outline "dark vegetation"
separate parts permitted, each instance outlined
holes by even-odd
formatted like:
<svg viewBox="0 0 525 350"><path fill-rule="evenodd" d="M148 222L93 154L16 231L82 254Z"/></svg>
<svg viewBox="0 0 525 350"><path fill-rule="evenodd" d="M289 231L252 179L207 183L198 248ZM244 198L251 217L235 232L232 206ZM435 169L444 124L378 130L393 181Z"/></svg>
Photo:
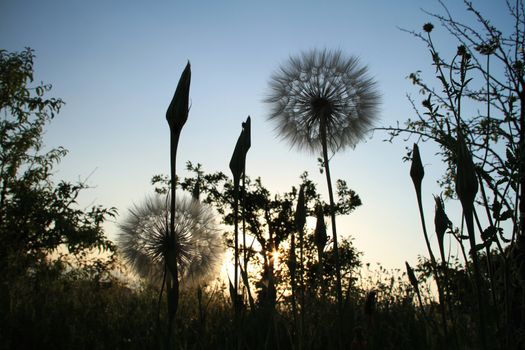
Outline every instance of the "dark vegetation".
<svg viewBox="0 0 525 350"><path fill-rule="evenodd" d="M260 178L245 177L244 161L249 149L250 120L245 121L231 165L233 180L222 172L206 173L200 164L186 163L189 177L176 179L174 165L169 177L160 174L151 179L157 193L173 193L175 186L215 209L225 226L224 243L238 263L234 281L213 281L187 286L181 276L174 222L166 220L167 246L160 250L164 279L161 286L147 279L131 283L117 276L126 268L118 257L116 245L105 237L101 224L116 215L115 208L79 208L76 197L87 187L84 183L56 182L51 173L66 152L62 147L43 152L42 133L64 102L46 97L52 87L33 83L33 50L11 53L0 50L0 273L0 348L115 349L175 348L180 349L521 349L525 347L525 164L523 158L525 139L525 11L522 1L507 4L514 31L503 34L468 3L464 3L475 21L469 25L457 22L444 7L444 15L428 14L458 42L457 53L441 55L433 41L434 25L426 23L422 32L410 32L429 48L435 82L426 82L418 72L408 77L421 91L422 105L415 96L410 98L416 117L393 127L384 127L392 140L400 136L411 138L416 142L407 155L422 220L422 238L427 242L428 254L404 271L365 267L350 239L328 233L324 218L350 214L363 203L344 180L337 180L334 192L327 174L330 196L327 202L305 172L296 186L282 194L270 194ZM320 168L328 174L328 150L335 152L345 145L336 142L357 142L354 135L329 135L334 102L317 95L313 101L302 101L308 123L309 139L292 140L322 152ZM441 179L442 193L435 195L434 226L424 222L424 166L418 149L434 143L447 169ZM176 145L188 113L190 70L187 65L167 114L172 138L172 161L176 159ZM458 199L464 211L460 222L449 221L444 204ZM463 256L451 258L445 239L456 241ZM305 225L307 217L316 219L315 229ZM435 235L439 250L433 249L429 239ZM169 220L175 217L174 195ZM273 109L275 118L286 110Z"/></svg>

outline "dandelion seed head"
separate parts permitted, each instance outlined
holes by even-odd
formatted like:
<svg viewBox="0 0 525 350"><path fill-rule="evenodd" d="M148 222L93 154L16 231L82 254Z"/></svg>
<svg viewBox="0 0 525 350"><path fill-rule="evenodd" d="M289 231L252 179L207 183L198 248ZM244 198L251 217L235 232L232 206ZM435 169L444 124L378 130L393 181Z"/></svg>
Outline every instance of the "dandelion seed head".
<svg viewBox="0 0 525 350"><path fill-rule="evenodd" d="M170 243L169 230L169 197L156 194L147 197L138 205L134 205L119 226L118 245L124 258L140 276L154 282L161 281L164 268L164 260ZM179 271L182 279L188 284L194 284L202 282L213 275L222 259L224 249L213 211L207 206L194 199L177 197L176 206L175 226L176 248L178 252Z"/></svg>
<svg viewBox="0 0 525 350"><path fill-rule="evenodd" d="M270 94L265 100L271 107L269 119L275 123L277 132L280 137L289 141L292 147L303 148L316 152L322 148L321 137L321 126L323 122L326 129L328 148L334 152L349 146L355 146L373 126L378 114L378 107L380 96L376 88L376 82L369 76L366 66L362 66L356 57L345 57L341 51L313 50L290 58L270 79Z"/></svg>

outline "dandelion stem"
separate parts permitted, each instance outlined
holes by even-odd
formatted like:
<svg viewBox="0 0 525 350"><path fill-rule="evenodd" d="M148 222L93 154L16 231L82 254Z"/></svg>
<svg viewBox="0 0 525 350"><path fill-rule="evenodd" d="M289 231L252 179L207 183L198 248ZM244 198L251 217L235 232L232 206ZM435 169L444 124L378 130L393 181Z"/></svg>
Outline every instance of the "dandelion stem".
<svg viewBox="0 0 525 350"><path fill-rule="evenodd" d="M338 316L339 320L338 324L339 330L339 340L341 346L342 326L342 295L341 274L338 245L338 240L336 226L335 207L329 163L327 141L326 116L321 118L320 128L323 156L323 160L327 182L330 206L329 211L330 211L331 223L333 238L333 245L335 262L336 272L336 290L337 296Z"/></svg>
<svg viewBox="0 0 525 350"><path fill-rule="evenodd" d="M176 156L179 138L179 134L172 131L170 139L171 153L170 161L171 179L171 192L170 215L170 242L173 246L173 263L172 265L173 271L171 271L173 284L172 287L168 281L168 290L171 289L173 294L168 293L168 297L173 299L168 304L169 314L168 329L168 333L167 337L169 346L171 346L171 335L176 326L175 317L178 308L179 294L178 265L178 252L175 231L175 216L176 208L175 210L176 196Z"/></svg>

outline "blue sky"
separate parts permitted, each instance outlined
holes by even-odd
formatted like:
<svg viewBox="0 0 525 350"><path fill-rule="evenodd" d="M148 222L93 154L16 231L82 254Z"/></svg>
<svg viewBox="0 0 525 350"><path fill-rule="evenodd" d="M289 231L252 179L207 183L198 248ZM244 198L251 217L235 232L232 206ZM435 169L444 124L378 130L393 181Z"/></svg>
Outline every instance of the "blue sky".
<svg viewBox="0 0 525 350"><path fill-rule="evenodd" d="M298 183L300 174L306 169L325 194L325 180L318 170L315 156L290 149L287 144L276 139L272 125L266 121L268 109L262 101L268 92L268 78L289 56L313 48L340 49L347 54L359 56L378 82L382 95L380 125L392 125L414 115L405 94L418 95L405 76L420 69L428 77L433 76L429 56L424 44L397 27L418 30L431 19L420 9L442 13L442 6L435 0L259 1L45 1L3 0L0 4L0 48L16 52L28 46L36 50L35 80L53 84L52 94L63 99L67 104L46 131L45 142L48 147L64 146L71 152L59 165L56 177L73 181L93 173L88 182L93 187L81 197L81 205L96 203L117 207L121 214L151 191L150 176L169 171L168 145L169 141L165 112L187 59L192 63L191 112L179 142L178 168L182 170L187 159L203 165L205 171L223 171L229 175L228 164L243 121L250 114L252 118L252 144L247 161L247 175L260 178L272 192L285 192ZM381 142L387 135L376 132L370 140L333 157L332 177L344 179L362 198L363 206L346 218L338 218L338 233L352 236L365 262L380 262L388 267L403 267L405 259L414 264L418 254L426 254L412 183L408 175L409 165L400 160L413 141ZM433 201L431 194L440 192L435 183L443 168L430 145L421 145L426 175L424 182L425 207L429 215L427 222L432 223ZM507 26L505 0L482 0L473 3L498 26ZM444 54L455 52L456 44L435 21L435 41ZM457 18L472 24L472 17L464 12L462 1L444 1ZM108 233L114 238L115 225L109 224ZM451 210L459 208L453 203L446 203Z"/></svg>

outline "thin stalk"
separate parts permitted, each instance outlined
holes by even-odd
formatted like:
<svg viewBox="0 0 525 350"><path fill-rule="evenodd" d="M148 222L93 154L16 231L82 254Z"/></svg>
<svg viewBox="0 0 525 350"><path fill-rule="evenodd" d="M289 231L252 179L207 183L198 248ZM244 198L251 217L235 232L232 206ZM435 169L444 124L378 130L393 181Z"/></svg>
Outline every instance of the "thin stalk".
<svg viewBox="0 0 525 350"><path fill-rule="evenodd" d="M246 243L246 191L245 182L246 174L244 168L242 175L242 186L241 184L242 192L242 224L243 246L243 261L244 269L245 273L248 273L248 254ZM244 287L246 287L248 295L251 295L249 283Z"/></svg>
<svg viewBox="0 0 525 350"><path fill-rule="evenodd" d="M171 279L173 284L168 283L168 290L171 289L173 294L168 293L168 297L172 297L173 308L169 307L170 303L168 302L169 315L167 341L169 346L171 343L171 336L172 332L175 332L176 326L175 316L178 308L179 294L178 265L178 252L175 231L175 219L176 187L176 155L179 138L177 134L172 133L170 138L171 156L170 168L171 182L171 192L170 215L170 244L174 245L175 249L173 249L174 259L172 275Z"/></svg>
<svg viewBox="0 0 525 350"><path fill-rule="evenodd" d="M234 321L236 336L237 348L240 349L240 324L239 305L238 284L239 275L238 277L239 259L238 220L238 188L234 192L234 288L233 295Z"/></svg>
<svg viewBox="0 0 525 350"><path fill-rule="evenodd" d="M234 290L236 294L234 304L236 304L238 289L238 284L239 279L238 272L239 259L238 224L238 205L239 207L238 198L238 191L235 191L234 198Z"/></svg>
<svg viewBox="0 0 525 350"><path fill-rule="evenodd" d="M299 233L300 253L300 282L301 286L300 293L300 307L301 313L300 317L299 334L299 349L303 349L303 333L305 318L305 300L304 287L305 289L304 282L304 269L303 262L304 257L303 253L304 249L303 250L304 242L304 233L301 229Z"/></svg>
<svg viewBox="0 0 525 350"><path fill-rule="evenodd" d="M161 289L159 293L159 296L157 306L157 311L158 309L157 316L157 330L160 330L160 320L161 306L163 291L166 284L167 268L166 262L164 265L164 269L161 287Z"/></svg>
<svg viewBox="0 0 525 350"><path fill-rule="evenodd" d="M321 296L321 300L324 300L326 292L324 284L323 271L324 271L323 262L323 252L322 250L318 248L318 258L317 277L320 289Z"/></svg>
<svg viewBox="0 0 525 350"><path fill-rule="evenodd" d="M489 279L491 286L491 294L492 300L496 311L497 313L497 299L495 293L495 288L493 272L493 265L489 246L485 246L485 251L487 255L487 270ZM483 230L482 226L476 211L474 210L473 215L474 213L474 218L479 231L482 232Z"/></svg>
<svg viewBox="0 0 525 350"><path fill-rule="evenodd" d="M295 242L295 234L293 231L291 234L290 261L290 266L291 292L292 303L293 325L293 338L295 339L294 344L299 343L297 342L298 328L298 317L296 297L297 292L296 277L296 265Z"/></svg>
<svg viewBox="0 0 525 350"><path fill-rule="evenodd" d="M422 225L423 232L426 244L429 254L431 262L432 268L438 291L439 301L442 320L444 336L445 339L448 339L448 332L446 314L444 292L443 294L443 289L438 272L436 260L431 247L427 232L422 203L421 187L416 185L416 193L419 212L420 218Z"/></svg>
<svg viewBox="0 0 525 350"><path fill-rule="evenodd" d="M342 327L343 320L342 309L343 300L342 295L341 272L338 247L338 239L336 227L335 206L329 163L327 141L326 118L321 118L320 131L322 146L324 168L328 187L330 206L330 211L331 223L333 238L333 245L335 262L336 272L336 288L337 298L338 316L339 320L338 324L340 345L341 345Z"/></svg>
<svg viewBox="0 0 525 350"><path fill-rule="evenodd" d="M519 134L519 146L520 154L523 154L525 149L525 82L522 76L518 78L519 85L517 86L518 94L520 101L520 112L519 127L520 125ZM519 201L519 234L523 236L525 233L525 162L521 161L519 167L519 184L520 188ZM515 62L518 62L518 51L521 46L519 39L519 35L516 35L515 56ZM516 2L516 28L518 27L519 17L519 11L518 0ZM519 33L518 29L515 33Z"/></svg>
<svg viewBox="0 0 525 350"><path fill-rule="evenodd" d="M456 330L456 322L455 317L452 306L451 299L451 294L449 288L448 289L450 279L448 271L448 262L445 257L444 250L440 248L440 255L442 260L443 278L442 282L443 294L443 300L447 305L448 311L448 315L452 323L452 327L451 331L453 335L453 339L455 343L455 347L458 348L458 342ZM443 311L441 315L444 315Z"/></svg>
<svg viewBox="0 0 525 350"><path fill-rule="evenodd" d="M469 262L466 252L465 247L463 243L463 239L460 237L463 236L464 228L464 215L462 215L461 226L459 233L459 237L458 237L454 235L460 246L461 252L464 260L466 272L467 272L467 275L471 275L468 268L470 263Z"/></svg>
<svg viewBox="0 0 525 350"><path fill-rule="evenodd" d="M485 312L484 304L482 294L482 282L481 275L477 253L475 249L476 246L473 215L473 207L468 207L464 209L464 215L471 247L471 253L472 263L474 271L474 278L477 302L478 302L479 322L479 336L482 348L485 349L488 347L487 342Z"/></svg>

